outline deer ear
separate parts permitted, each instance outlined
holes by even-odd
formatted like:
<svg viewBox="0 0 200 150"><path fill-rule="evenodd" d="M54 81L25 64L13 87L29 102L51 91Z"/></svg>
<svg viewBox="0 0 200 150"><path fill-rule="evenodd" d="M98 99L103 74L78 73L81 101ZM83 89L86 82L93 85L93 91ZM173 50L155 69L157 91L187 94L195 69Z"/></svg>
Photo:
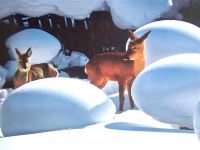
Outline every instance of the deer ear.
<svg viewBox="0 0 200 150"><path fill-rule="evenodd" d="M16 48L15 47L16 53L18 56L22 55L22 53Z"/></svg>
<svg viewBox="0 0 200 150"><path fill-rule="evenodd" d="M27 57L30 57L32 54L31 46L27 51L26 53Z"/></svg>
<svg viewBox="0 0 200 150"><path fill-rule="evenodd" d="M143 42L148 36L149 35L151 31L147 31L149 32L146 32L143 36L139 38L139 41Z"/></svg>
<svg viewBox="0 0 200 150"><path fill-rule="evenodd" d="M129 29L128 30L130 39L134 41L137 39L137 38L134 33L134 32Z"/></svg>

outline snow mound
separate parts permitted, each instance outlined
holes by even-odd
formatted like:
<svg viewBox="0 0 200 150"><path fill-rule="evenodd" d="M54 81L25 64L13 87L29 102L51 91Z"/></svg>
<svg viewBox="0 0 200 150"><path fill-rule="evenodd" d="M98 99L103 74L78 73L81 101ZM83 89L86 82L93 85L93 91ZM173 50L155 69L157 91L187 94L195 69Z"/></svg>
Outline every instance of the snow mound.
<svg viewBox="0 0 200 150"><path fill-rule="evenodd" d="M186 22L174 20L165 20L163 21L157 21L146 25L142 27L141 27L135 31L135 34L140 37L142 35L146 32L151 30L151 32L145 42L145 61L146 65L148 65L162 58L173 55L183 53L200 53L200 47L199 49L200 41L200 28L192 24ZM130 39L128 39L127 43L129 43ZM127 46L126 44L126 48L127 50Z"/></svg>
<svg viewBox="0 0 200 150"><path fill-rule="evenodd" d="M7 1L3 0L3 2L1 2L0 9L0 18L2 18L6 16L8 16L14 13L19 13L28 15L33 17L40 16L51 13L63 16L66 16L70 18L79 19L83 19L90 16L90 13L94 10L100 9L103 5L104 4L104 0L83 0L85 1L79 0L62 0L56 1L52 0L46 1L47 0L43 1L35 0L37 1L27 0Z"/></svg>
<svg viewBox="0 0 200 150"><path fill-rule="evenodd" d="M0 65L0 88L2 88L6 81L7 71L5 68Z"/></svg>
<svg viewBox="0 0 200 150"><path fill-rule="evenodd" d="M15 72L16 72L18 68L17 61L15 60L9 60L4 66L7 70L7 74L6 78L7 80L11 80L15 74Z"/></svg>
<svg viewBox="0 0 200 150"><path fill-rule="evenodd" d="M83 126L100 122L106 121L112 118L116 112L116 108L111 99L106 96L103 92L94 86L86 82L77 79L63 78L47 78L45 79L37 80L26 84L17 89L9 95L3 104L1 113L2 120L1 129L4 136L8 136L41 132L62 129L83 127Z"/></svg>
<svg viewBox="0 0 200 150"><path fill-rule="evenodd" d="M200 54L180 54L164 58L150 65L139 74L135 80L132 87L132 94L134 99L137 106L146 113L150 115L154 118L163 122L173 124L177 124L184 127L193 128L193 114L198 101L200 101L200 66Z"/></svg>
<svg viewBox="0 0 200 150"><path fill-rule="evenodd" d="M200 103L199 101L195 110L193 124L194 122L194 127L195 133L196 133L199 140L200 140Z"/></svg>
<svg viewBox="0 0 200 150"><path fill-rule="evenodd" d="M80 52L74 51L72 51L71 56L67 56L61 52L53 59L52 59L51 63L52 63L56 66L57 66L58 69L69 68L67 67L78 66L85 66L89 60L87 56L84 54Z"/></svg>
<svg viewBox="0 0 200 150"><path fill-rule="evenodd" d="M10 57L13 59L17 59L17 55L15 49L16 48L17 48L23 52L25 53L30 46L32 50L31 62L32 64L45 63L49 62L52 59L56 56L61 48L61 44L60 43L55 37L48 33L42 30L38 29L25 29L10 36L6 41L6 45L9 50Z"/></svg>
<svg viewBox="0 0 200 150"><path fill-rule="evenodd" d="M119 28L123 29L139 27L147 23L151 22L157 18L161 17L161 14L165 12L169 11L172 6L172 1L170 0L107 0L107 3L110 9L113 21Z"/></svg>

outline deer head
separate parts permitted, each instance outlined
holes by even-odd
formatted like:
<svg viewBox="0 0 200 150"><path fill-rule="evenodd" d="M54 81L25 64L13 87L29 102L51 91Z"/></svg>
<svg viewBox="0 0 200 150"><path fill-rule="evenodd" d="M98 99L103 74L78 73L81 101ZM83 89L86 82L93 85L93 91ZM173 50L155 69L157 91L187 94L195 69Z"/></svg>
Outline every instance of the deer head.
<svg viewBox="0 0 200 150"><path fill-rule="evenodd" d="M131 30L127 30L129 31L129 36L131 40L128 45L128 49L125 55L124 56L124 60L134 60L138 58L144 57L144 40L147 38L151 31L149 31L140 37L141 38L136 37L136 35Z"/></svg>
<svg viewBox="0 0 200 150"><path fill-rule="evenodd" d="M27 53L21 53L16 47L15 49L18 56L18 68L21 72L25 72L29 71L31 66L30 57L32 54L31 48L30 48L25 52Z"/></svg>

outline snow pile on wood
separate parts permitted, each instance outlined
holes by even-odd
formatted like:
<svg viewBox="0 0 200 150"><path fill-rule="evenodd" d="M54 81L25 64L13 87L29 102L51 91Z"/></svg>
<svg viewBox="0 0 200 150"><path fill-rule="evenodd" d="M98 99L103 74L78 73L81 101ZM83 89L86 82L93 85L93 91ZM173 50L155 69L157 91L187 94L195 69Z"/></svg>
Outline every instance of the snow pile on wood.
<svg viewBox="0 0 200 150"><path fill-rule="evenodd" d="M21 52L25 53L30 46L32 50L31 62L32 64L45 63L49 62L50 61L57 55L61 48L61 45L59 41L55 37L44 31L39 29L25 29L10 36L6 41L6 45L9 50L9 52L11 59L17 59L17 56L15 48L16 48L22 51Z"/></svg>

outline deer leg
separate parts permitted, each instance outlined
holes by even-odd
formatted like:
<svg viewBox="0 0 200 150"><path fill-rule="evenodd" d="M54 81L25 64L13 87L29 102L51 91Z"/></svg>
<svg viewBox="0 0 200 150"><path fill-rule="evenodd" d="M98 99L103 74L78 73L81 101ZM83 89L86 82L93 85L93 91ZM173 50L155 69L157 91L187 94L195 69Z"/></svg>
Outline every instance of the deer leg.
<svg viewBox="0 0 200 150"><path fill-rule="evenodd" d="M123 109L124 102L125 98L124 93L126 86L125 82L121 82L123 81L119 82L118 81L119 87L119 102L120 106L119 107L119 111L122 111Z"/></svg>
<svg viewBox="0 0 200 150"><path fill-rule="evenodd" d="M132 79L128 81L127 86L128 93L129 99L130 104L131 108L134 108L134 102L132 98L131 91L132 84L134 80L135 79Z"/></svg>

